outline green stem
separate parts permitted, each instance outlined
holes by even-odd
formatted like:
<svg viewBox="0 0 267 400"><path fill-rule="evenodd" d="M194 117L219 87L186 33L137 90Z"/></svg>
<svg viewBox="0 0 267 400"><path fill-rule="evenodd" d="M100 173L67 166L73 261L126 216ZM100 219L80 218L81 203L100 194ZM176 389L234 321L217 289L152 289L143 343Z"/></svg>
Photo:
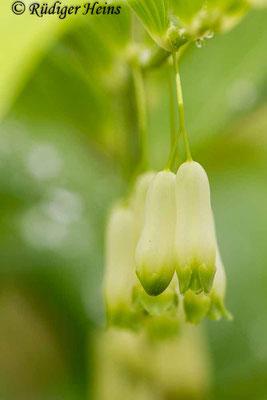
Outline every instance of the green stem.
<svg viewBox="0 0 267 400"><path fill-rule="evenodd" d="M168 69L168 84L169 94L169 98L170 122L170 136L171 146L172 146L175 140L176 135L175 110L175 102L173 90L172 75L172 70L170 66Z"/></svg>
<svg viewBox="0 0 267 400"><path fill-rule="evenodd" d="M168 160L166 168L167 170L171 170L172 166L173 163L175 158L178 144L179 138L180 138L181 130L179 129L178 133L175 138L172 144L170 155Z"/></svg>
<svg viewBox="0 0 267 400"><path fill-rule="evenodd" d="M177 94L178 106L179 118L180 124L180 128L178 133L178 137L180 135L180 131L183 135L185 145L187 157L187 161L192 161L192 157L191 155L190 148L187 135L185 126L184 107L182 89L180 76L179 71L177 56L175 51L174 50L172 54L173 56L173 61L175 76ZM178 140L177 138L177 142L178 144Z"/></svg>
<svg viewBox="0 0 267 400"><path fill-rule="evenodd" d="M146 170L148 163L147 140L147 115L146 98L145 93L143 73L140 67L134 65L133 70L133 75L135 88L138 122L140 137L141 159L141 166Z"/></svg>

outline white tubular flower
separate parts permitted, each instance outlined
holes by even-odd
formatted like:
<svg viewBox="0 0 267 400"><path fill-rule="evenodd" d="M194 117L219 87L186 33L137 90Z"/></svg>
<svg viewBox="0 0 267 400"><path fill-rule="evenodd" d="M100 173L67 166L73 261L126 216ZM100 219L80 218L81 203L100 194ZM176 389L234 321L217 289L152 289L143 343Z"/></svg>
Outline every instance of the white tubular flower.
<svg viewBox="0 0 267 400"><path fill-rule="evenodd" d="M148 294L156 296L163 292L168 286L173 276L175 268L173 246L176 220L175 197L175 174L166 170L158 173L152 181L147 194L145 217L145 221L141 236L136 251L136 268L138 277L142 285Z"/></svg>
<svg viewBox="0 0 267 400"><path fill-rule="evenodd" d="M226 309L224 304L226 291L226 277L224 268L219 250L217 245L216 262L216 272L212 289L210 293L210 298L211 302L209 310L207 317L215 320L219 320L223 316L229 320L232 320L233 318L230 312Z"/></svg>
<svg viewBox="0 0 267 400"><path fill-rule="evenodd" d="M132 208L134 213L135 225L136 235L137 241L139 241L142 230L144 224L145 214L145 207L147 192L150 184L153 178L155 177L156 173L152 171L149 171L139 176L135 184L132 196L130 202Z"/></svg>
<svg viewBox="0 0 267 400"><path fill-rule="evenodd" d="M104 282L104 290L108 319L110 324L125 326L133 326L135 323L135 313L132 308L132 291L137 282L134 265L134 257L136 241L135 242L134 216L131 209L123 206L117 206L112 211L108 222L106 242L106 266Z"/></svg>
<svg viewBox="0 0 267 400"><path fill-rule="evenodd" d="M216 269L215 265L216 251L216 242L212 211L210 201L210 191L208 178L204 170L201 165L192 161L183 163L177 172L176 187L177 221L175 242L176 264L177 273L179 281L180 292L183 294L189 289L197 293L203 291L208 294L211 289Z"/></svg>
<svg viewBox="0 0 267 400"><path fill-rule="evenodd" d="M145 311L145 312L154 317L166 312L174 313L177 309L178 305L178 281L176 276L174 276L172 281L166 290L158 296L152 296L148 295L138 280L133 292L134 306L141 312ZM135 226L137 242L139 241L145 218L145 207L148 188L156 174L155 172L149 171L139 176L135 184L132 196L130 202L132 208L134 212Z"/></svg>

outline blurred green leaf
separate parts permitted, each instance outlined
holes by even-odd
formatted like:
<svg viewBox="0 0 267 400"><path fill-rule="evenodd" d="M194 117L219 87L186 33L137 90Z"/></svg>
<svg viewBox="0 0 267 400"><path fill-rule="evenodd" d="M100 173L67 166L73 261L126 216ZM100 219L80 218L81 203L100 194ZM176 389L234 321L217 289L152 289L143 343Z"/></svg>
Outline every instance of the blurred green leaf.
<svg viewBox="0 0 267 400"><path fill-rule="evenodd" d="M190 21L200 10L203 6L205 2L204 0L171 0L170 2L170 6L174 14L178 16L182 20L190 22Z"/></svg>
<svg viewBox="0 0 267 400"><path fill-rule="evenodd" d="M70 24L79 19L77 18L68 18L64 21L59 19L56 15L51 15L47 18L40 18L30 15L26 12L20 16L13 14L11 8L12 2L5 1L0 3L0 48L2 61L0 67L0 91L1 95L0 102L0 120L6 114L13 101L21 91L31 73L40 60L42 56L49 47ZM65 3L74 5L76 1L66 0ZM31 4L30 0L23 1L27 7ZM51 0L47 3L54 4Z"/></svg>

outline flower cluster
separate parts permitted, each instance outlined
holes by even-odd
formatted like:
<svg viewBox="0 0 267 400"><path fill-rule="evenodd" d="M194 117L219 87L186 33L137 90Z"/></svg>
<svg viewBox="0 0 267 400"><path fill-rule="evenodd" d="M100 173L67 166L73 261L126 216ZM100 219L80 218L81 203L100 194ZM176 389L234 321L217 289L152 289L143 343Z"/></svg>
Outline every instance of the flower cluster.
<svg viewBox="0 0 267 400"><path fill-rule="evenodd" d="M110 324L137 328L146 317L156 318L160 315L168 315L172 321L184 314L188 322L199 323L204 316L217 320L222 316L230 317L224 306L226 283L224 269L218 249L210 200L210 191L208 177L201 165L193 161L187 161L180 166L176 175L168 169L157 173L147 172L138 178L129 200L116 206L111 212L107 232L106 271L104 288L108 318Z"/></svg>

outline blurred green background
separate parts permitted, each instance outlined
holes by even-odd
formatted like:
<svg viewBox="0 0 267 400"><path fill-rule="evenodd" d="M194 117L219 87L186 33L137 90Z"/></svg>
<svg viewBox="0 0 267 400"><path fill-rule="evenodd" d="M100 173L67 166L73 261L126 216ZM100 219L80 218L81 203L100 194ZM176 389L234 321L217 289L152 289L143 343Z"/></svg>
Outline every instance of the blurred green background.
<svg viewBox="0 0 267 400"><path fill-rule="evenodd" d="M125 193L139 157L136 111L132 78L126 55L130 37L130 14L125 6L120 16L77 17L64 21L51 17L38 20L28 16L14 17L5 3L0 8L0 250L1 264L0 295L0 399L62 399L67 400L95 398L93 394L95 338L105 322L101 291L104 260L104 239L106 218L112 202ZM267 183L267 10L250 12L234 30L222 36L216 36L199 50L193 43L185 52L181 61L187 128L194 158L202 164L209 174L218 238L228 278L227 304L235 318L233 322L205 323L213 368L210 399L267 399L267 311ZM151 168L159 169L165 166L169 150L169 108L167 70L163 68L146 73L146 90L149 108L149 159ZM152 42L145 36L148 46Z"/></svg>

